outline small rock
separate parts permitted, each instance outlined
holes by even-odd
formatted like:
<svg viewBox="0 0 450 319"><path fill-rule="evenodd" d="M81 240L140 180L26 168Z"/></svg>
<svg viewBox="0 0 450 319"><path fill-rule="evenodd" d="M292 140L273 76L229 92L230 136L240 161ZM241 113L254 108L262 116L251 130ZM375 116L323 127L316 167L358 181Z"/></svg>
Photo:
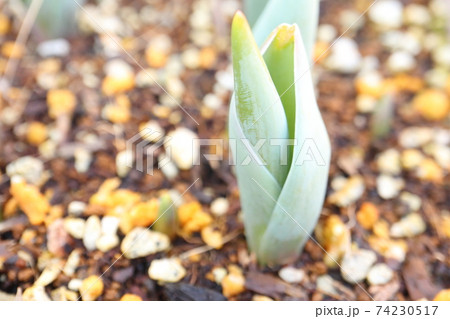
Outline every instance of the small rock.
<svg viewBox="0 0 450 319"><path fill-rule="evenodd" d="M447 45L441 46L439 47L434 50L432 56L435 63L439 66L446 68L450 68L450 44L445 44Z"/></svg>
<svg viewBox="0 0 450 319"><path fill-rule="evenodd" d="M357 45L355 41L349 38L342 37L335 43L331 50L332 51L329 57L326 59L325 64L328 68L334 71L346 74L356 73L360 69L362 61L362 58Z"/></svg>
<svg viewBox="0 0 450 319"><path fill-rule="evenodd" d="M409 170L417 168L424 159L425 158L424 156L419 150L415 149L407 149L402 152L401 157L401 161L403 168Z"/></svg>
<svg viewBox="0 0 450 319"><path fill-rule="evenodd" d="M178 260L166 258L166 259L153 260L149 268L148 273L150 278L154 280L166 282L178 282L186 275L186 271L183 267Z"/></svg>
<svg viewBox="0 0 450 319"><path fill-rule="evenodd" d="M101 226L102 234L107 235L116 235L118 230L120 220L118 217L112 216L106 216L102 218L101 222Z"/></svg>
<svg viewBox="0 0 450 319"><path fill-rule="evenodd" d="M43 286L32 286L24 290L22 296L22 300L25 301L51 301L50 297L46 294L45 289Z"/></svg>
<svg viewBox="0 0 450 319"><path fill-rule="evenodd" d="M434 297L433 301L450 301L450 289L443 289Z"/></svg>
<svg viewBox="0 0 450 319"><path fill-rule="evenodd" d="M387 283L392 279L394 274L392 269L384 263L380 263L373 266L372 267L369 271L368 275L367 276L367 281L372 285L383 285Z"/></svg>
<svg viewBox="0 0 450 319"><path fill-rule="evenodd" d="M416 148L421 146L429 142L433 139L434 134L432 128L422 127L408 127L400 132L399 137L399 144L404 148Z"/></svg>
<svg viewBox="0 0 450 319"><path fill-rule="evenodd" d="M76 249L71 252L63 269L64 274L70 277L73 276L76 270L79 265L81 258L81 253L79 249Z"/></svg>
<svg viewBox="0 0 450 319"><path fill-rule="evenodd" d="M37 286L46 286L52 283L58 276L61 272L61 262L53 262L43 270L43 271L39 277L34 284Z"/></svg>
<svg viewBox="0 0 450 319"><path fill-rule="evenodd" d="M417 213L411 213L403 218L398 222L392 225L390 231L390 235L397 238L400 237L413 237L422 233L426 230L426 225L422 217Z"/></svg>
<svg viewBox="0 0 450 319"><path fill-rule="evenodd" d="M333 278L331 276L327 275L323 275L318 277L316 282L317 290L321 291L321 292L331 296L335 295L339 295L339 294L335 287Z"/></svg>
<svg viewBox="0 0 450 319"><path fill-rule="evenodd" d="M216 216L222 216L226 214L228 212L229 208L229 203L228 199L220 197L220 198L215 199L211 204L211 213L215 215Z"/></svg>
<svg viewBox="0 0 450 319"><path fill-rule="evenodd" d="M103 292L104 286L103 282L101 278L94 275L91 275L91 276L83 280L81 285L79 289L80 295L83 301L93 301L97 299Z"/></svg>
<svg viewBox="0 0 450 319"><path fill-rule="evenodd" d="M139 132L142 138L150 142L156 143L164 137L165 132L164 130L157 121L152 120L148 122L144 123L139 126Z"/></svg>
<svg viewBox="0 0 450 319"><path fill-rule="evenodd" d="M39 55L44 58L53 56L56 57L63 57L68 55L70 51L70 45L69 43L66 39L60 38L57 39L49 40L43 42L38 45L36 49Z"/></svg>
<svg viewBox="0 0 450 319"><path fill-rule="evenodd" d="M245 291L245 278L242 273L241 269L234 265L229 265L229 272L222 281L221 286L222 284L222 289L223 295L227 298L235 296Z"/></svg>
<svg viewBox="0 0 450 319"><path fill-rule="evenodd" d="M420 197L414 194L407 192L402 192L399 197L400 201L408 207L409 211L414 212L418 211L420 208L422 204L422 201Z"/></svg>
<svg viewBox="0 0 450 319"><path fill-rule="evenodd" d="M124 177L128 174L132 167L133 159L133 154L132 150L125 150L120 152L119 152L116 157L116 168L117 174L118 176L123 178Z"/></svg>
<svg viewBox="0 0 450 319"><path fill-rule="evenodd" d="M161 154L158 158L158 165L161 171L168 180L172 180L178 176L179 172L178 168L177 167L173 161L165 154Z"/></svg>
<svg viewBox="0 0 450 319"><path fill-rule="evenodd" d="M340 207L345 207L350 205L355 202L361 197L364 192L365 188L364 181L362 177L358 175L356 175L346 179L344 179L340 186L335 193L332 194L329 198L330 203L334 204Z"/></svg>
<svg viewBox="0 0 450 319"><path fill-rule="evenodd" d="M120 301L142 301L142 298L140 296L133 294L125 294L121 297Z"/></svg>
<svg viewBox="0 0 450 319"><path fill-rule="evenodd" d="M430 23L431 19L431 16L429 11L427 7L423 5L415 4L410 4L404 8L404 15L405 23L413 25L426 26Z"/></svg>
<svg viewBox="0 0 450 319"><path fill-rule="evenodd" d="M92 154L89 150L82 148L76 148L74 152L74 160L75 158L74 164L75 168L78 173L86 173L88 170L93 159Z"/></svg>
<svg viewBox="0 0 450 319"><path fill-rule="evenodd" d="M82 239L85 231L85 220L84 220L80 218L66 218L64 221L64 226L67 232L73 237L77 239Z"/></svg>
<svg viewBox="0 0 450 319"><path fill-rule="evenodd" d="M147 256L165 250L169 247L170 243L169 237L166 235L158 232L152 231L142 227L137 227L128 233L123 240L121 244L121 249L123 253L126 258L131 259Z"/></svg>
<svg viewBox="0 0 450 319"><path fill-rule="evenodd" d="M403 18L403 6L401 2L396 0L382 0L375 3L370 9L368 14L370 19L376 24L385 29L396 29L402 26Z"/></svg>
<svg viewBox="0 0 450 319"><path fill-rule="evenodd" d="M278 273L279 277L286 282L291 283L301 283L305 277L305 273L302 269L298 269L293 267L283 267Z"/></svg>
<svg viewBox="0 0 450 319"><path fill-rule="evenodd" d="M377 164L378 168L381 173L390 174L396 175L401 173L401 169L400 152L395 149L389 149L377 155Z"/></svg>
<svg viewBox="0 0 450 319"><path fill-rule="evenodd" d="M335 27L333 25L329 24L322 24L318 26L317 35L317 39L319 42L330 43L335 39L337 35L337 31Z"/></svg>
<svg viewBox="0 0 450 319"><path fill-rule="evenodd" d="M360 249L355 251L348 252L344 257L341 264L341 274L345 281L353 284L363 281L366 277L371 267L375 262L377 258L376 255L373 251Z"/></svg>
<svg viewBox="0 0 450 319"><path fill-rule="evenodd" d="M29 156L24 156L10 163L6 167L6 174L11 178L17 175L22 177L29 183L36 185L41 181L42 175L44 168L43 162L39 159Z"/></svg>
<svg viewBox="0 0 450 319"><path fill-rule="evenodd" d="M228 273L226 269L222 267L215 267L212 271L212 273L214 280L216 283L216 284L220 285L223 280L227 274Z"/></svg>
<svg viewBox="0 0 450 319"><path fill-rule="evenodd" d="M65 228L63 219L57 219L48 227L47 236L47 247L50 252L57 256L62 256L65 252L65 245L70 242L70 237L68 233Z"/></svg>
<svg viewBox="0 0 450 319"><path fill-rule="evenodd" d="M364 202L361 206L360 210L357 212L356 217L359 224L365 229L371 229L378 220L379 218L379 211L377 207L373 204L369 202Z"/></svg>
<svg viewBox="0 0 450 319"><path fill-rule="evenodd" d="M380 197L384 199L391 199L396 197L404 187L404 183L403 179L399 178L395 178L389 175L383 174L379 176L378 176L376 181L377 185L377 191Z"/></svg>
<svg viewBox="0 0 450 319"><path fill-rule="evenodd" d="M413 105L415 110L423 117L428 120L433 121L439 121L445 119L448 115L450 111L450 100L444 91L436 89L427 89L416 95L413 101Z"/></svg>
<svg viewBox="0 0 450 319"><path fill-rule="evenodd" d="M193 166L199 164L200 150L200 145L198 136L190 130L182 127L178 127L175 131L170 132L166 138L164 145L166 152L179 168L183 170L188 170Z"/></svg>
<svg viewBox="0 0 450 319"><path fill-rule="evenodd" d="M413 70L415 68L416 64L415 58L409 52L403 51L398 51L396 52L395 52L388 58L387 62L387 66L389 70L393 73L397 73L406 72Z"/></svg>
<svg viewBox="0 0 450 319"><path fill-rule="evenodd" d="M101 235L101 223L99 217L95 215L89 217L86 221L85 226L83 237L83 243L87 250L95 250L96 248L96 242Z"/></svg>
<svg viewBox="0 0 450 319"><path fill-rule="evenodd" d="M68 284L68 288L73 291L79 291L80 287L82 286L83 280L77 278L73 278L75 279L70 280Z"/></svg>
<svg viewBox="0 0 450 319"><path fill-rule="evenodd" d="M119 238L117 235L113 234L105 234L103 235L97 239L96 244L96 248L102 252L106 252L118 246L119 242Z"/></svg>
<svg viewBox="0 0 450 319"><path fill-rule="evenodd" d="M87 206L86 203L79 201L73 201L69 203L68 208L68 214L74 216L81 216L84 212L85 211Z"/></svg>

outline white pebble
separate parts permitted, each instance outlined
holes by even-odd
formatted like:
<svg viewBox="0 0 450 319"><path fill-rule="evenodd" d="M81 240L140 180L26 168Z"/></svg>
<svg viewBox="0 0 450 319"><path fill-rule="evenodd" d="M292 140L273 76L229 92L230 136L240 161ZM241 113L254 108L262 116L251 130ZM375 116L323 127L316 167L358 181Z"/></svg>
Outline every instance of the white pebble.
<svg viewBox="0 0 450 319"><path fill-rule="evenodd" d="M391 236L396 238L403 237L413 237L422 233L426 230L426 225L422 217L417 213L412 213L404 217L399 222L395 223L391 226L390 233Z"/></svg>
<svg viewBox="0 0 450 319"><path fill-rule="evenodd" d="M362 58L357 45L355 41L349 38L342 37L335 43L331 50L330 56L326 59L325 64L328 68L334 71L346 74L356 73L360 69L362 61Z"/></svg>
<svg viewBox="0 0 450 319"><path fill-rule="evenodd" d="M67 232L73 237L77 239L82 239L85 231L85 220L80 218L68 218L64 219L64 227Z"/></svg>
<svg viewBox="0 0 450 319"><path fill-rule="evenodd" d="M214 215L219 216L221 216L227 213L229 208L229 201L225 198L220 197L220 198L215 199L211 204L211 211Z"/></svg>
<svg viewBox="0 0 450 319"><path fill-rule="evenodd" d="M81 216L84 212L85 211L87 206L86 203L79 201L73 201L69 203L68 208L68 214L74 216Z"/></svg>
<svg viewBox="0 0 450 319"><path fill-rule="evenodd" d="M83 236L83 243L87 250L95 250L96 248L96 242L101 235L101 224L100 220L98 216L92 215L94 216L91 216L86 220L84 233Z"/></svg>
<svg viewBox="0 0 450 319"><path fill-rule="evenodd" d="M116 157L116 168L117 174L118 176L123 178L124 177L128 174L132 167L133 159L133 154L132 150L124 150L120 152L119 152Z"/></svg>
<svg viewBox="0 0 450 319"><path fill-rule="evenodd" d="M401 27L403 20L403 7L402 3L396 0L380 0L373 5L370 9L368 14L370 19L376 24L384 28L389 29L395 29Z"/></svg>
<svg viewBox="0 0 450 319"><path fill-rule="evenodd" d="M345 281L352 283L359 283L365 279L371 267L375 262L377 258L375 253L373 251L361 249L356 251L352 251L346 254L343 259L341 265L341 274Z"/></svg>
<svg viewBox="0 0 450 319"><path fill-rule="evenodd" d="M415 68L416 64L416 62L413 56L409 53L405 51L398 51L394 53L388 58L387 62L387 66L390 71L394 73L408 72Z"/></svg>
<svg viewBox="0 0 450 319"><path fill-rule="evenodd" d="M157 260L152 261L148 271L150 278L154 280L166 282L178 282L186 275L186 271L179 261L175 259L161 259Z"/></svg>
<svg viewBox="0 0 450 319"><path fill-rule="evenodd" d="M172 180L176 177L178 176L179 171L176 165L170 159L166 154L161 154L158 158L158 166L161 171L168 180Z"/></svg>
<svg viewBox="0 0 450 319"><path fill-rule="evenodd" d="M70 277L73 276L76 270L79 265L81 258L81 254L80 250L76 249L71 252L63 269L64 274Z"/></svg>
<svg viewBox="0 0 450 319"><path fill-rule="evenodd" d="M390 176L390 175L383 174L379 176L378 176L376 181L377 187L377 191L381 198L386 199L391 199L396 197L404 187L404 183L403 179Z"/></svg>
<svg viewBox="0 0 450 319"><path fill-rule="evenodd" d="M380 263L375 265L369 270L369 272L367 276L367 281L372 285L383 285L387 283L392 279L394 274L391 268L385 264L384 263Z"/></svg>
<svg viewBox="0 0 450 319"><path fill-rule="evenodd" d="M200 153L200 144L198 136L193 132L187 128L179 127L174 131L170 132L166 138L164 145L166 152L179 168L183 170L187 170L191 168L195 165L199 165Z"/></svg>
<svg viewBox="0 0 450 319"><path fill-rule="evenodd" d="M10 163L6 167L6 173L10 178L13 176L20 176L24 178L27 182L33 184L37 184L40 182L44 168L43 162L39 159L29 156L20 157L20 158Z"/></svg>
<svg viewBox="0 0 450 319"><path fill-rule="evenodd" d="M106 216L102 218L101 222L101 226L102 234L109 235L115 235L117 232L119 226L119 222L120 222L119 218L114 216Z"/></svg>
<svg viewBox="0 0 450 319"><path fill-rule="evenodd" d="M434 134L432 129L427 127L408 127L400 132L399 137L399 144L404 148L416 148L421 146L429 142L433 139Z"/></svg>
<svg viewBox="0 0 450 319"><path fill-rule="evenodd" d="M286 282L291 283L301 283L303 280L305 276L305 272L301 269L296 268L292 267L283 267L278 273L279 277Z"/></svg>
<svg viewBox="0 0 450 319"><path fill-rule="evenodd" d="M71 280L70 280L68 284L68 288L73 291L78 291L80 288L83 282L83 280L81 279L75 278Z"/></svg>
<svg viewBox="0 0 450 319"><path fill-rule="evenodd" d="M118 246L119 242L119 238L117 235L113 234L104 234L96 240L96 248L102 252L106 252Z"/></svg>
<svg viewBox="0 0 450 319"><path fill-rule="evenodd" d="M401 172L401 159L399 151L395 149L389 149L377 155L377 163L378 169L381 173L397 175Z"/></svg>
<svg viewBox="0 0 450 319"><path fill-rule="evenodd" d="M162 251L166 250L170 245L170 241L168 236L164 234L146 229L147 228L138 227L129 232L122 241L121 246L121 250L126 258L131 259L143 257Z"/></svg>
<svg viewBox="0 0 450 319"><path fill-rule="evenodd" d="M70 45L69 43L66 39L60 38L56 39L54 39L45 41L40 43L37 47L36 49L39 55L44 58L54 56L59 57L63 57L68 55L70 51Z"/></svg>
<svg viewBox="0 0 450 319"><path fill-rule="evenodd" d="M151 120L143 125L141 131L139 132L142 138L150 142L156 143L157 142L163 138L165 133L164 129L161 127L157 121Z"/></svg>
<svg viewBox="0 0 450 319"><path fill-rule="evenodd" d="M450 44L446 44L446 45L441 46L433 50L432 56L435 63L439 66L447 68L450 68Z"/></svg>
<svg viewBox="0 0 450 319"><path fill-rule="evenodd" d="M421 5L417 4L411 4L407 6L406 6L404 10L404 15L405 23L409 24L422 26L426 26L430 23L431 19L431 15L426 6Z"/></svg>
<svg viewBox="0 0 450 319"><path fill-rule="evenodd" d="M321 42L330 43L335 39L337 35L337 31L333 25L329 24L322 24L318 27L317 34L317 40Z"/></svg>

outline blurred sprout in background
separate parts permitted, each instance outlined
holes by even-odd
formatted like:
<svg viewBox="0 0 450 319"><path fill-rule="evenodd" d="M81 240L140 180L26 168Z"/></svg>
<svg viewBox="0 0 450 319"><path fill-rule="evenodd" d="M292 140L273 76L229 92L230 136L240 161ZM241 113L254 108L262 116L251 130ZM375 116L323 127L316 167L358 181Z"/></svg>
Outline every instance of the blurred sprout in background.
<svg viewBox="0 0 450 319"><path fill-rule="evenodd" d="M43 1L36 20L36 24L41 35L46 39L65 38L72 36L77 33L77 26L76 19L79 11L79 7L85 3L85 0L61 0L23 0L29 7L33 1Z"/></svg>

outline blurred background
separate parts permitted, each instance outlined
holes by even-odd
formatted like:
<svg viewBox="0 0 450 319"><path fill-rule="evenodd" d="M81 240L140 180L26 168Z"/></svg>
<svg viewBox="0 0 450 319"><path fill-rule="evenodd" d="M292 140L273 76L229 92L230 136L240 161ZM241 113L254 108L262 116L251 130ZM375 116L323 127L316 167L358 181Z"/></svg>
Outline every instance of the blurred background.
<svg viewBox="0 0 450 319"><path fill-rule="evenodd" d="M31 300L177 300L181 299L280 300L450 300L449 240L450 234L449 188L450 150L450 2L446 0L322 0L312 69L318 102L332 142L333 153L326 204L314 236L321 246L310 240L298 262L275 269L260 269L247 249L240 215L239 192L228 160L227 133L228 107L233 88L229 35L231 18L243 4L237 0L100 0L96 1L66 0L0 1L0 300L18 299ZM156 147L152 161L144 155L143 167L153 167L152 175L136 167L136 144L155 146L170 136L171 154L167 154L164 146ZM217 153L225 160L212 160L200 155L197 138L225 140L224 148L219 150L202 146L202 154ZM147 230L160 216L162 208L170 207L170 218ZM345 276L346 272L356 273L357 284ZM146 128L159 132L156 136L143 134ZM327 255L341 261L342 271ZM135 240L140 230L145 240ZM197 156L201 165L193 165Z"/></svg>

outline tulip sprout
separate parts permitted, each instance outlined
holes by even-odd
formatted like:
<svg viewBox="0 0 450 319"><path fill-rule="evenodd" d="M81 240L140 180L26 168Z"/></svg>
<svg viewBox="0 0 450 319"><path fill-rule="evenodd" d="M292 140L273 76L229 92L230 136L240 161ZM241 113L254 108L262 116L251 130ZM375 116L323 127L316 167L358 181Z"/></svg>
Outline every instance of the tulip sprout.
<svg viewBox="0 0 450 319"><path fill-rule="evenodd" d="M299 27L308 58L311 59L314 45L319 15L319 0L244 0L244 10L252 26L257 45L261 46L264 42L269 34L273 30L279 25L283 23L293 24L296 23Z"/></svg>
<svg viewBox="0 0 450 319"><path fill-rule="evenodd" d="M229 119L229 137L236 142L230 143L236 162L236 173L240 194L244 225L249 248L256 256L260 264L267 265L283 264L295 260L316 224L322 208L326 189L331 151L328 135L316 102L310 70L309 62L298 26L282 24L273 31L260 51L244 15L239 11L233 19L231 35L235 91L231 101Z"/></svg>

